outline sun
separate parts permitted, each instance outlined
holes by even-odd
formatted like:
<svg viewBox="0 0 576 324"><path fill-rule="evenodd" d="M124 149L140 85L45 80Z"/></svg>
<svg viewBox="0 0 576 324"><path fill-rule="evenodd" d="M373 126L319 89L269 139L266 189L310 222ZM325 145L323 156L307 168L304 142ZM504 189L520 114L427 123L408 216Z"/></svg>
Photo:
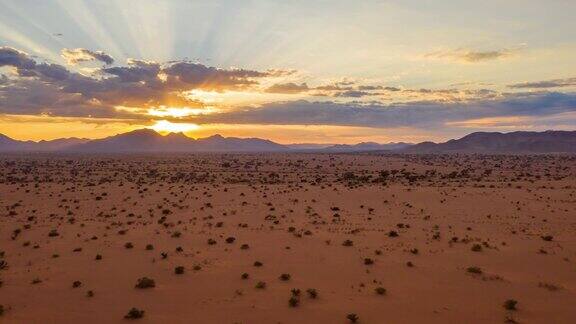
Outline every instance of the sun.
<svg viewBox="0 0 576 324"><path fill-rule="evenodd" d="M191 123L173 123L165 120L156 121L155 125L148 127L162 134L169 133L188 132L200 129L199 125Z"/></svg>

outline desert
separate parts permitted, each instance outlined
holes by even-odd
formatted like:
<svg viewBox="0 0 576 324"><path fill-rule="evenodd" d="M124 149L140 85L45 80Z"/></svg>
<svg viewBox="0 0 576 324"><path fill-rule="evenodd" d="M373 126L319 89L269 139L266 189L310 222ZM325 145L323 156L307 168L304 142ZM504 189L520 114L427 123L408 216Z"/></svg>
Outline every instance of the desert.
<svg viewBox="0 0 576 324"><path fill-rule="evenodd" d="M493 324L576 324L576 18L576 0L0 0L0 324Z"/></svg>
<svg viewBox="0 0 576 324"><path fill-rule="evenodd" d="M0 299L3 323L193 323L447 323L571 323L576 315L573 302L576 282L574 220L576 185L576 163L573 155L385 154L380 153L348 154L245 153L67 155L44 153L15 153L2 156L0 238L1 242Z"/></svg>

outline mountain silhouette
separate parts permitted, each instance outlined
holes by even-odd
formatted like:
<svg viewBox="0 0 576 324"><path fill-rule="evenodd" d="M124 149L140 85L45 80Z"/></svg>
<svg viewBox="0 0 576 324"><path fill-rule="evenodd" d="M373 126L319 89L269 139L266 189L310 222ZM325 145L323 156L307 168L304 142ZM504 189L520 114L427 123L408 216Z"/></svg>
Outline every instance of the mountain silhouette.
<svg viewBox="0 0 576 324"><path fill-rule="evenodd" d="M253 138L238 138L230 137L226 138L220 135L214 135L206 138L196 139L188 137L182 133L170 133L164 136L150 129L142 129L109 137L102 139L94 140L81 144L69 147L65 150L71 152L109 152L113 153L126 152L258 152L285 151L290 149L286 147L268 140Z"/></svg>
<svg viewBox="0 0 576 324"><path fill-rule="evenodd" d="M459 139L455 139L442 143L424 142L407 148L402 151L413 153L558 153L563 152L576 153L576 131L553 131L535 132L519 131L517 132L504 133L494 132L474 132Z"/></svg>
<svg viewBox="0 0 576 324"><path fill-rule="evenodd" d="M398 143L381 144L370 142L365 142L353 145L296 144L284 145L268 140L256 138L245 138L225 137L218 135L197 139L190 138L182 133L170 133L164 136L150 129L141 129L100 139L91 140L75 138L59 139L47 141L19 141L0 134L0 152L69 152L102 153L167 152L308 152L333 153L383 151L403 153L552 153L559 152L576 153L576 131L514 132L509 133L487 132L478 132L467 135L459 139L453 139L443 143L423 142L418 144Z"/></svg>

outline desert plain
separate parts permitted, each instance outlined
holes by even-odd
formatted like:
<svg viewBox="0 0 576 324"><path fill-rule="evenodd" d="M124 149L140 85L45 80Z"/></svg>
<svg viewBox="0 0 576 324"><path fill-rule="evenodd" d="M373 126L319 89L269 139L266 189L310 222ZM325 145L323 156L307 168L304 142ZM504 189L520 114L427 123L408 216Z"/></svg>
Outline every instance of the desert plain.
<svg viewBox="0 0 576 324"><path fill-rule="evenodd" d="M4 154L0 160L0 323L385 323L576 323L576 157L572 155L500 155L318 154L205 154L98 155L58 154Z"/></svg>

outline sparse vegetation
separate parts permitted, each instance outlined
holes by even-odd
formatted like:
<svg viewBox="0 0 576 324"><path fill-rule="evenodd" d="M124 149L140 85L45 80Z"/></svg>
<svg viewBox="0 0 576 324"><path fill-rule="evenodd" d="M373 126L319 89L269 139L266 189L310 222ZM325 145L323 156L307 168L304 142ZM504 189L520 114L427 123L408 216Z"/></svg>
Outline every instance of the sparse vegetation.
<svg viewBox="0 0 576 324"><path fill-rule="evenodd" d="M507 310L513 311L517 310L517 306L518 302L516 300L512 299L509 299L504 302L503 307Z"/></svg>
<svg viewBox="0 0 576 324"><path fill-rule="evenodd" d="M307 292L309 297L313 299L317 299L318 297L318 292L317 290L313 288L310 288L305 291Z"/></svg>
<svg viewBox="0 0 576 324"><path fill-rule="evenodd" d="M126 319L139 319L144 317L144 315L145 311L135 308L131 308L128 312L124 317Z"/></svg>
<svg viewBox="0 0 576 324"><path fill-rule="evenodd" d="M139 289L144 289L153 288L156 286L154 280L147 277L143 277L138 279L136 284L135 287Z"/></svg>
<svg viewBox="0 0 576 324"><path fill-rule="evenodd" d="M346 316L346 317L351 323L355 323L358 322L359 318L359 316L358 315L354 313L351 313Z"/></svg>
<svg viewBox="0 0 576 324"><path fill-rule="evenodd" d="M483 272L480 267L474 266L470 266L472 267L468 267L467 270L468 273L478 274L482 274Z"/></svg>

